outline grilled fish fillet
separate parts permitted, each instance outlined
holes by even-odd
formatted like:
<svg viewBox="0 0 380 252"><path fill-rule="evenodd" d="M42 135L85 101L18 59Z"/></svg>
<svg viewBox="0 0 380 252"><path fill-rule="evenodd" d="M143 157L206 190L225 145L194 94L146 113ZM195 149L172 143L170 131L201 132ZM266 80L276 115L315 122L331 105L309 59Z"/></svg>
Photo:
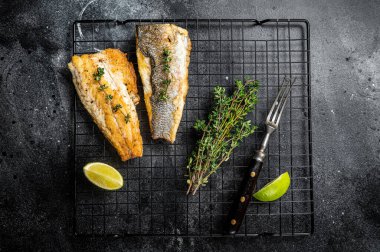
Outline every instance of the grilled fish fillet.
<svg viewBox="0 0 380 252"><path fill-rule="evenodd" d="M188 89L188 67L190 62L191 42L187 30L172 24L151 24L147 25L139 25L137 28L137 55L139 72L142 80L144 92L144 98L146 105L150 127L153 139L164 139L172 143L175 141L176 133L180 123ZM169 52L170 62L166 62L170 69L165 71L165 63L163 54L164 50ZM167 89L165 100L160 99L160 94ZM164 81L170 78L170 84L167 86Z"/></svg>
<svg viewBox="0 0 380 252"><path fill-rule="evenodd" d="M128 61L125 54L117 49L107 49L98 53L92 54L85 54L80 56L74 55L68 66L72 74L75 87L79 97L84 106L102 132L115 148L123 161L136 157L141 157L143 153L142 138L140 133L139 122L135 107L139 102L139 98L137 89L136 76L134 69L133 64ZM104 69L104 73L100 76L99 80L95 80L99 68Z"/></svg>

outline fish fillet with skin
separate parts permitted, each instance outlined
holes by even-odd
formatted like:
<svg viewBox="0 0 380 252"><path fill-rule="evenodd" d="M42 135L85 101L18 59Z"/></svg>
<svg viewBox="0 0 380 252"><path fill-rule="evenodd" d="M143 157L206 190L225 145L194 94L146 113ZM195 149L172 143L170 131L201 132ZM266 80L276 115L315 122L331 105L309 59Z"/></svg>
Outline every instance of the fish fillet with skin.
<svg viewBox="0 0 380 252"><path fill-rule="evenodd" d="M164 139L172 143L175 141L176 133L180 123L188 89L188 67L190 62L191 42L187 30L172 24L151 24L137 26L137 55L139 72L142 80L144 92L144 98L146 105L150 127L153 139ZM164 50L170 52L169 70L165 71ZM166 88L166 97L164 101L160 97ZM170 84L166 86L164 81L170 79Z"/></svg>
<svg viewBox="0 0 380 252"><path fill-rule="evenodd" d="M78 95L81 101L101 131L114 147L117 151L123 161L136 157L141 157L143 153L142 138L140 133L139 122L137 115L135 105L139 104L139 97L137 91L137 86L136 75L132 64L127 59L125 54L117 49L106 49L98 53L92 54L85 54L80 56L74 55L71 62L68 65L73 77L73 81ZM96 75L99 69L104 69L104 73L96 81Z"/></svg>

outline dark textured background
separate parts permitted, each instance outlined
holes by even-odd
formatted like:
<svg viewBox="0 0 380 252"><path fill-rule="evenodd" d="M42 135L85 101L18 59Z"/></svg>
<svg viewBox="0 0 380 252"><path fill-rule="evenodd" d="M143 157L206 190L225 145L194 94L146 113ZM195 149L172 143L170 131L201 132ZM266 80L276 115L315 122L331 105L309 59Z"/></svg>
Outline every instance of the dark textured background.
<svg viewBox="0 0 380 252"><path fill-rule="evenodd" d="M163 17L182 18L307 18L311 24L312 94L314 134L313 138L314 156L315 234L310 237L298 238L275 238L271 237L202 239L186 238L76 238L71 235L73 202L72 188L73 184L72 149L73 86L66 65L71 54L70 39L71 25L89 1L26 1L22 0L8 1L0 0L0 182L0 252L13 249L50 251L95 250L117 251L127 249L153 251L161 250L200 251L262 251L380 251L380 124L379 120L380 108L380 1L256 1L162 1L93 1L83 13L83 19L96 19L159 18Z"/></svg>

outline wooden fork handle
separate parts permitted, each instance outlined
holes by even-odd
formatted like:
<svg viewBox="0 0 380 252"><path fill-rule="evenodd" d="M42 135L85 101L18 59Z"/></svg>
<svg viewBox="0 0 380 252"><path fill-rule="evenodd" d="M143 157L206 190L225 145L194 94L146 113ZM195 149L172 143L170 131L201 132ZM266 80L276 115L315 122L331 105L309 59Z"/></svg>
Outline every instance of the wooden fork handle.
<svg viewBox="0 0 380 252"><path fill-rule="evenodd" d="M227 218L226 228L227 234L233 235L237 233L244 219L245 214L250 201L251 201L252 194L255 189L257 184L257 180L263 165L262 159L258 158L253 158L250 167L249 165L248 173L245 177L238 195L231 209Z"/></svg>

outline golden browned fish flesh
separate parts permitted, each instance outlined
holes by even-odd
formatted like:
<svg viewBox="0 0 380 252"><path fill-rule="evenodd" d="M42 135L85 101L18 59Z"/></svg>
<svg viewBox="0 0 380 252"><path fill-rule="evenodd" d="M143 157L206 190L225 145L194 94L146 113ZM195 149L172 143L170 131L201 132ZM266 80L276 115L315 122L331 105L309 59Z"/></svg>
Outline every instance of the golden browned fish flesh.
<svg viewBox="0 0 380 252"><path fill-rule="evenodd" d="M151 24L147 25L139 25L137 28L137 55L139 72L142 80L144 92L144 98L146 105L150 127L153 139L164 139L172 143L175 141L177 129L180 123L188 89L188 67L190 62L191 42L187 30L172 24Z"/></svg>
<svg viewBox="0 0 380 252"><path fill-rule="evenodd" d="M92 54L85 54L80 56L74 55L68 66L72 74L75 87L79 97L82 103L102 132L115 148L123 161L136 157L141 157L143 153L142 138L140 133L139 122L135 107L139 101L137 90L136 75L134 69L133 64L128 61L125 54L117 49L107 49L98 53Z"/></svg>

